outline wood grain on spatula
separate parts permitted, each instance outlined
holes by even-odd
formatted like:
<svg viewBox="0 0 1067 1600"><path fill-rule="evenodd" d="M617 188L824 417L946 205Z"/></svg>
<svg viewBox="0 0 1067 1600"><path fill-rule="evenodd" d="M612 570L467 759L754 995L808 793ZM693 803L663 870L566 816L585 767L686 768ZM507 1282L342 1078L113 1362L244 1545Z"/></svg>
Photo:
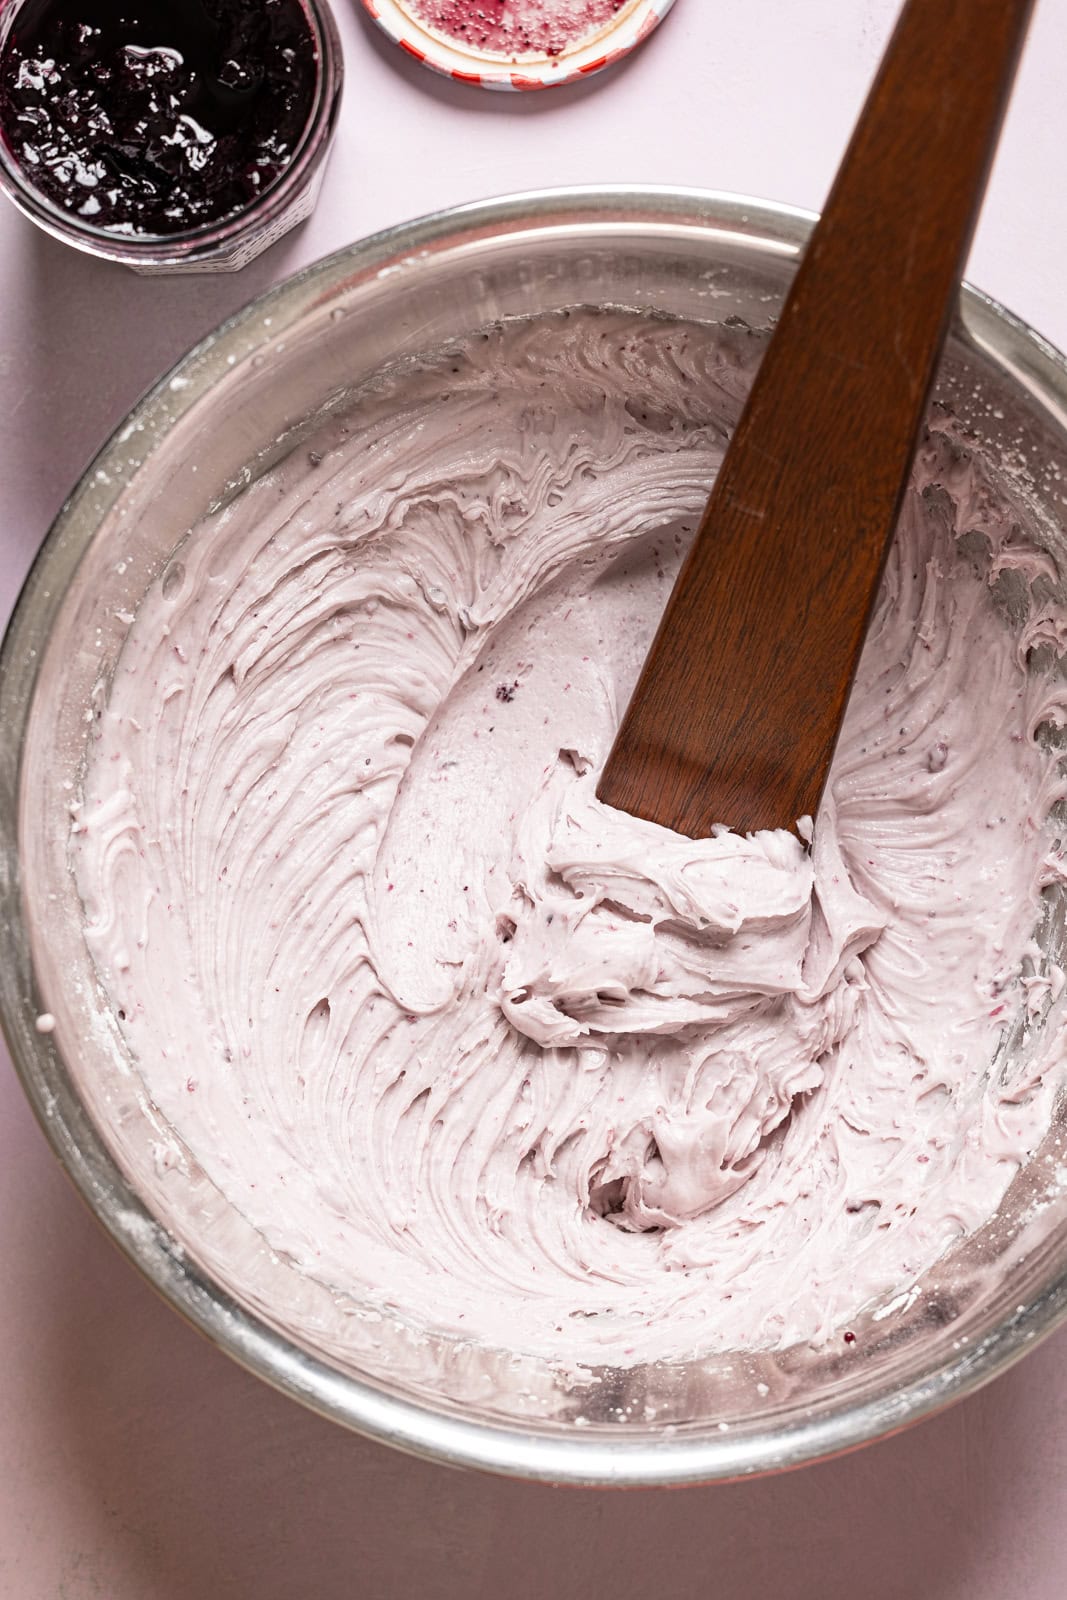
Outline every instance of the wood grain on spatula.
<svg viewBox="0 0 1067 1600"><path fill-rule="evenodd" d="M822 216L805 253L598 786L599 797L613 806L699 838L718 822L743 832L791 826L818 809L940 351L946 334L1033 0L907 0Z"/></svg>

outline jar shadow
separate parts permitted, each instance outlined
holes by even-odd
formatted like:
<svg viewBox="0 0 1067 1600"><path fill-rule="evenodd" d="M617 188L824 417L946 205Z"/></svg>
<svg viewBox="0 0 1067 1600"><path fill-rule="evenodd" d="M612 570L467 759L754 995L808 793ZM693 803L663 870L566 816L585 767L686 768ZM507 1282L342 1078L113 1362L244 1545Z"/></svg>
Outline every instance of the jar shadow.
<svg viewBox="0 0 1067 1600"><path fill-rule="evenodd" d="M15 483L5 485L7 519L28 565L51 520L93 456L144 391L214 327L286 274L294 264L301 231L297 230L239 273L166 277L164 294L158 278L138 276L125 267L80 254L27 221L11 232L18 257L11 266L4 316L9 327L19 325L24 331L11 351L21 370L7 372L21 398L7 421L10 447L25 464Z"/></svg>

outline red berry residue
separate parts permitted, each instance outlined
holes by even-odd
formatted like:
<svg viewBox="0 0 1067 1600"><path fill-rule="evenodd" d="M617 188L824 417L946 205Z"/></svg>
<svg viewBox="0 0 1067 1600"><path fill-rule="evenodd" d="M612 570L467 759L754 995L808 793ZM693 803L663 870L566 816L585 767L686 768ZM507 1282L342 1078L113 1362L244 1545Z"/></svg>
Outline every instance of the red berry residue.
<svg viewBox="0 0 1067 1600"><path fill-rule="evenodd" d="M54 204L95 226L128 235L170 235L214 223L243 209L265 192L291 161L312 113L318 66L314 38L303 0L28 0L15 15L0 55L0 134L28 181Z"/></svg>
<svg viewBox="0 0 1067 1600"><path fill-rule="evenodd" d="M408 0L408 9L420 22L475 52L516 58L530 55L556 57L577 46L598 29L613 21L627 6L631 0Z"/></svg>

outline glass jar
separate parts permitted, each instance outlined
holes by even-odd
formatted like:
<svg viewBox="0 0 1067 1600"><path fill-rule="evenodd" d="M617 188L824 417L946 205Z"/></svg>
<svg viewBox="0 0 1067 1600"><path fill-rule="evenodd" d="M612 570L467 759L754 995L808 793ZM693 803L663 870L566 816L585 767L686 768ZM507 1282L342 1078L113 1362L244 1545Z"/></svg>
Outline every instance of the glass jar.
<svg viewBox="0 0 1067 1600"><path fill-rule="evenodd" d="M250 204L216 222L175 233L127 235L95 225L91 221L56 204L30 182L23 166L0 135L0 185L22 212L46 232L88 254L128 266L140 274L169 274L238 271L306 218L314 208L336 126L343 81L343 59L340 38L327 0L301 0L310 28L316 64L314 97L308 120L291 160L277 178ZM1 47L24 1L16 0L6 9L0 28Z"/></svg>

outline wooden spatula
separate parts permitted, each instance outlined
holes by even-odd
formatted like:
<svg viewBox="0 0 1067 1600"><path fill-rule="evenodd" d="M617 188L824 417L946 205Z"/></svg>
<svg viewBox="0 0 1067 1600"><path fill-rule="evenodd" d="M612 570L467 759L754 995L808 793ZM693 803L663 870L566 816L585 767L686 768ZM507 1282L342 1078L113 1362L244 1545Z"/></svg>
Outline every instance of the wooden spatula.
<svg viewBox="0 0 1067 1600"><path fill-rule="evenodd" d="M743 832L793 826L803 816L816 816L940 351L948 328L1033 0L907 0L818 226L811 238L598 786L599 797L613 806L697 837L719 822Z"/></svg>

